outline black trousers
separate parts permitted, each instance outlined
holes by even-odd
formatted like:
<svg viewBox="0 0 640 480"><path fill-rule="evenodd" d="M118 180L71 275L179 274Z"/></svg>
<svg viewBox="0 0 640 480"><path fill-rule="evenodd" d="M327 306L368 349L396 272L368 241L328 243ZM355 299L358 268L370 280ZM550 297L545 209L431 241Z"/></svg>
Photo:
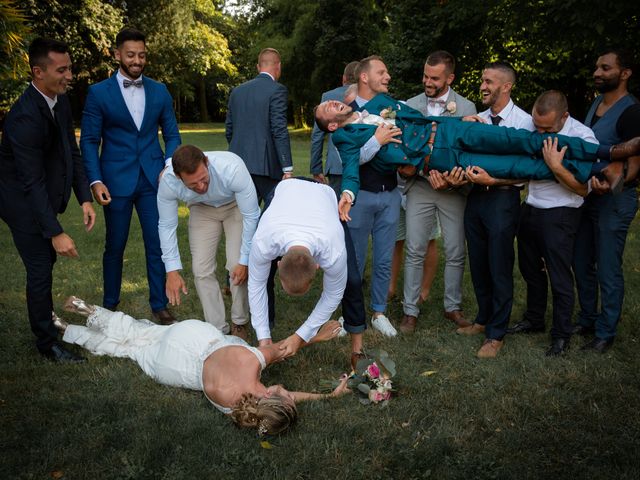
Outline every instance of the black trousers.
<svg viewBox="0 0 640 480"><path fill-rule="evenodd" d="M26 284L26 301L31 329L37 338L36 343L38 350L42 352L48 350L57 340L58 332L52 321L52 314L53 308L52 295L53 267L56 260L56 254L50 239L43 238L40 234L25 233L11 228L13 239L26 270L27 279Z"/></svg>
<svg viewBox="0 0 640 480"><path fill-rule="evenodd" d="M551 335L553 339L569 339L572 332L572 317L575 300L572 264L575 240L581 216L582 209L578 208L563 207L540 209L525 204L522 209L522 213L518 235L518 254L520 270L527 285L527 308L523 318L536 327L544 327L547 302L548 278L551 285L553 308Z"/></svg>
<svg viewBox="0 0 640 480"><path fill-rule="evenodd" d="M469 195L465 209L464 222L471 276L478 307L478 313L474 322L485 326L485 338L500 340L505 336L510 317L513 303L513 268L515 257L513 245L518 226L520 206L520 189L512 187L488 191L476 186Z"/></svg>
<svg viewBox="0 0 640 480"><path fill-rule="evenodd" d="M274 179L268 176L256 175L250 174L256 190L258 201L259 206L264 200L265 204L265 209L267 204L267 200L281 179Z"/></svg>

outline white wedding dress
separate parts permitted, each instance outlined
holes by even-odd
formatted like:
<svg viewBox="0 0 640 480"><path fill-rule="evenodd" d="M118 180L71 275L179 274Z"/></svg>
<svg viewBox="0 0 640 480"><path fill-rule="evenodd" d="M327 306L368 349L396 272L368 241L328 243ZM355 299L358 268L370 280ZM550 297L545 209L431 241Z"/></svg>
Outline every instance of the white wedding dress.
<svg viewBox="0 0 640 480"><path fill-rule="evenodd" d="M63 336L65 342L77 344L95 354L129 358L136 361L145 373L161 384L203 391L202 369L204 361L216 350L232 345L245 347L255 354L263 370L266 365L263 354L256 348L249 345L243 340L237 337L223 334L211 324L198 320L185 320L170 326L157 325L147 320L137 320L121 312L115 312L96 306L94 312L88 316L86 326L68 325ZM224 413L230 413L231 409L217 404L207 397L214 406Z"/></svg>

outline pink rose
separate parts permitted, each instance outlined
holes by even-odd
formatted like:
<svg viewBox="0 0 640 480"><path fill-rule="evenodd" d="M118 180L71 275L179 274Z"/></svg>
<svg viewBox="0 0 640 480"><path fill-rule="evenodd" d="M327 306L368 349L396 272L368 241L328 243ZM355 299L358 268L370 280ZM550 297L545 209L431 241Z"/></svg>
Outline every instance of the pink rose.
<svg viewBox="0 0 640 480"><path fill-rule="evenodd" d="M371 378L374 379L379 377L380 375L380 369L376 364L375 362L368 366L368 367L366 371L367 375Z"/></svg>
<svg viewBox="0 0 640 480"><path fill-rule="evenodd" d="M368 396L370 401L374 403L377 403L390 399L391 395L391 391L380 392L377 390L371 390Z"/></svg>

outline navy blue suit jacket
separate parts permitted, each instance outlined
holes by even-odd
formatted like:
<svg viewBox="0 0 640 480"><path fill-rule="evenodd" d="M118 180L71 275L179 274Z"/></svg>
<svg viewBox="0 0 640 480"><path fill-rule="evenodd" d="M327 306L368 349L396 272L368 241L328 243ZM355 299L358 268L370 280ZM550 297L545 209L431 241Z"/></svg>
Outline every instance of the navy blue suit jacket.
<svg viewBox="0 0 640 480"><path fill-rule="evenodd" d="M230 151L241 157L252 175L267 176L279 180L283 174L283 168L292 166L290 142L287 126L287 90L285 86L275 81L268 74L262 73L253 79L238 86L231 92L225 124L225 132Z"/></svg>
<svg viewBox="0 0 640 480"><path fill-rule="evenodd" d="M145 112L139 132L124 100L115 73L110 78L90 87L82 118L80 146L89 182L102 181L107 187L111 195L125 197L132 195L138 182L140 169L157 191L159 173L164 167L165 159L171 157L181 142L174 111L172 98L164 84L143 76L145 99ZM166 151L163 153L158 136L158 126L161 126Z"/></svg>
<svg viewBox="0 0 640 480"><path fill-rule="evenodd" d="M0 151L0 216L11 228L28 233L40 234L47 239L64 232L56 215L64 212L68 203L72 187L80 204L92 200L75 136L70 105L66 95L58 95L54 118L45 99L31 84L11 109L5 120Z"/></svg>
<svg viewBox="0 0 640 480"><path fill-rule="evenodd" d="M327 146L327 153L324 173L335 175L342 175L342 162L338 151L333 143L331 134L328 134L322 131L314 121L311 139L310 164L310 173L314 175L323 173L322 162L323 142L324 144L325 135L329 135ZM342 101L349 85L344 85L323 93L321 99L321 103L330 100L335 100Z"/></svg>

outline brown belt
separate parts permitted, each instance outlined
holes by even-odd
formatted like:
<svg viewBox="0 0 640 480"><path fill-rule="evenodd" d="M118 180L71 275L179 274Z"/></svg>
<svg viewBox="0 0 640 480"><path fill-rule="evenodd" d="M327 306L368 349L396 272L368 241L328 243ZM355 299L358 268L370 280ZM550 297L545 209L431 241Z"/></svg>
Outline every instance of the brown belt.
<svg viewBox="0 0 640 480"><path fill-rule="evenodd" d="M424 164L422 169L420 173L421 176L428 177L428 167L433 149L433 145L434 143L437 130L437 123L432 121L431 126L431 132L429 138L427 142L430 148L429 154L425 155L424 160Z"/></svg>

